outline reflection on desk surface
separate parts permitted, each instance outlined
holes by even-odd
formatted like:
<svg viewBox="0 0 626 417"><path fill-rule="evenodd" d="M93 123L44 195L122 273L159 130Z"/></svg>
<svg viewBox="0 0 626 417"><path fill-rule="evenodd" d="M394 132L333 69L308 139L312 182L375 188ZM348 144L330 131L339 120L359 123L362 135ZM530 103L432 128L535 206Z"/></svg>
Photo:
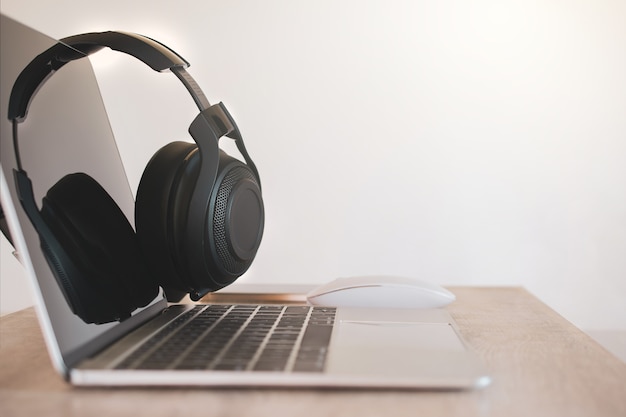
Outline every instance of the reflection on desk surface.
<svg viewBox="0 0 626 417"><path fill-rule="evenodd" d="M201 299L200 302L221 304L226 303L240 303L242 302L256 304L306 304L306 293L316 286L312 285L291 285L273 284L265 285L243 284L240 285L234 284L220 291L208 294Z"/></svg>

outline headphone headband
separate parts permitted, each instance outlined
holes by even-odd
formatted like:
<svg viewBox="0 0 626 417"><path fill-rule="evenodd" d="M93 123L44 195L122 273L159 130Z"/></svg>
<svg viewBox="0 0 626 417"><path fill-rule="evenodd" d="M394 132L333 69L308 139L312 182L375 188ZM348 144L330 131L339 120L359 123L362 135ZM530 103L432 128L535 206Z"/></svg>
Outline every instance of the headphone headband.
<svg viewBox="0 0 626 417"><path fill-rule="evenodd" d="M61 42L78 50L86 55L89 55L104 47L108 47L111 49L131 55L137 58L148 65L154 70L160 72L165 71L174 67L180 67L187 68L190 64L186 60L174 51L165 45L151 38L142 35L126 32L108 31L106 32L88 33L71 36L61 39Z"/></svg>
<svg viewBox="0 0 626 417"><path fill-rule="evenodd" d="M36 57L27 65L17 78L10 96L8 116L10 120L23 121L27 114L29 105L33 97L38 90L49 77L68 62L82 58L96 52L105 47L134 56L158 72L172 70L191 93L201 110L210 105L195 82L184 69L190 65L187 61L171 49L159 42L145 36L132 33L108 31L104 32L82 34L63 38L59 42Z"/></svg>
<svg viewBox="0 0 626 417"><path fill-rule="evenodd" d="M224 106L220 103L216 106L212 106L192 76L185 69L191 64L167 46L151 38L139 34L115 31L85 33L64 38L56 44L37 56L24 68L15 81L10 96L8 108L8 119L13 121L13 137L18 167L21 169L17 139L17 124L26 118L29 106L36 93L50 76L67 63L87 56L100 50L105 47L134 56L158 72L171 71L177 76L191 95L200 111L199 118L203 119L210 115L209 125L215 128L212 132L217 133L217 139L225 135L235 140L238 149L259 181L258 171L247 152L242 137L236 124ZM202 136L190 132L200 148L204 147ZM224 129L227 124L231 128Z"/></svg>

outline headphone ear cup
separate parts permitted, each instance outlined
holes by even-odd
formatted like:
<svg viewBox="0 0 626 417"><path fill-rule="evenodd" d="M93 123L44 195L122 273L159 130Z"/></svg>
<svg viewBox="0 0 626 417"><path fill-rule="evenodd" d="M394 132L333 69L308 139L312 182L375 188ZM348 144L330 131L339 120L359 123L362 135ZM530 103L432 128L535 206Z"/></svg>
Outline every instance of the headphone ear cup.
<svg viewBox="0 0 626 417"><path fill-rule="evenodd" d="M123 213L110 196L94 179L83 173L66 175L48 191L42 205L41 216L65 254L57 254L55 249L44 243L44 253L64 288L64 292L80 317L88 323L104 323L129 317L131 312L137 308L148 304L158 294L158 287L148 273L133 230ZM43 236L42 242L49 241Z"/></svg>
<svg viewBox="0 0 626 417"><path fill-rule="evenodd" d="M264 214L260 188L253 172L244 164L220 150L216 183L202 184L207 179L199 178L201 159L196 143L172 142L159 150L151 159L143 173L137 193L135 208L137 235L153 273L164 287L170 301L182 298L183 292L214 291L229 285L249 268L259 246L263 230ZM196 186L212 188L212 198L204 211L206 217L198 222L205 228L202 241L190 242L186 235L186 230L191 199ZM204 258L201 265L189 264L187 253L190 245L200 245Z"/></svg>

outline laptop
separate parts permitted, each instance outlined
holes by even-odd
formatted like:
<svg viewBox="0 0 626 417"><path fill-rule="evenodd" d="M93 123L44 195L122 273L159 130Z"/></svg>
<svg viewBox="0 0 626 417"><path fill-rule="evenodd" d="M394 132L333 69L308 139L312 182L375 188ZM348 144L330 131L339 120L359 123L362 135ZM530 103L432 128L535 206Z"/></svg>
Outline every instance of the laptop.
<svg viewBox="0 0 626 417"><path fill-rule="evenodd" d="M1 189L2 205L19 258L32 281L39 320L53 365L64 379L76 386L208 386L231 387L321 387L446 389L469 389L485 387L491 381L482 363L464 342L452 318L445 309L420 310L318 307L296 302L276 303L261 297L259 302L238 303L212 296L207 303L169 303L162 289L145 307L138 308L125 320L100 324L86 323L72 312L41 250L38 236L18 200L13 178L16 159L11 124L6 116L9 94L18 74L36 56L58 42L2 14L1 29ZM29 171L36 200L40 203L47 190L60 178L71 172L86 173L97 180L113 198L132 224L134 201L89 58L71 62L48 80L31 104L28 119L20 128L20 158Z"/></svg>

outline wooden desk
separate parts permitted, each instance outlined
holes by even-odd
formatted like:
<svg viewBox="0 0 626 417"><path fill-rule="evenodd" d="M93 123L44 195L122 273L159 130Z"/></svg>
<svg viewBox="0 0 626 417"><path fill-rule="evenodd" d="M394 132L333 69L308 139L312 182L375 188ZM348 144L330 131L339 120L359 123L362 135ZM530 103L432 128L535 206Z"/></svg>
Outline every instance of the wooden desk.
<svg viewBox="0 0 626 417"><path fill-rule="evenodd" d="M533 417L546 416L626 416L626 365L522 288L450 288L457 296L457 301L448 307L468 342L484 359L493 376L493 384L484 390L455 392L403 391L228 389L108 389L74 388L62 381L52 369L33 310L29 309L3 317L0 321L0 417L21 416L83 416L182 416L360 416L515 416Z"/></svg>

